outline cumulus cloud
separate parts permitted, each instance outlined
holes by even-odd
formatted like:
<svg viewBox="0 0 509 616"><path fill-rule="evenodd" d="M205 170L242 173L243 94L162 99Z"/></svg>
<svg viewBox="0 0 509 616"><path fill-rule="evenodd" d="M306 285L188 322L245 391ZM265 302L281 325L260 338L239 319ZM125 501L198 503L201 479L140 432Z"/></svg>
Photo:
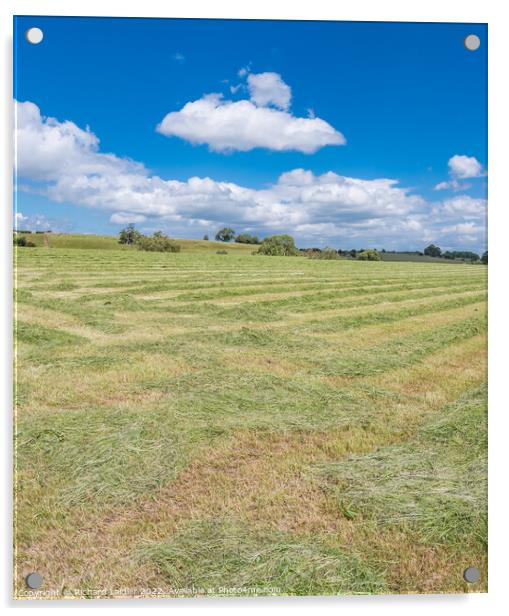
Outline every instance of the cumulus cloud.
<svg viewBox="0 0 509 616"><path fill-rule="evenodd" d="M463 179L479 177L483 175L481 163L476 158L463 155L455 155L449 159L448 164L451 175L457 178Z"/></svg>
<svg viewBox="0 0 509 616"><path fill-rule="evenodd" d="M455 182L444 181L437 183L434 188L436 190L447 190L449 189L454 190L459 188L459 184L456 182Z"/></svg>
<svg viewBox="0 0 509 616"><path fill-rule="evenodd" d="M51 117L43 119L38 106L31 102L16 103L16 142L17 146L15 154L17 171L20 176L37 180L58 180L63 177L85 175L100 177L116 173L140 173L144 165L110 154L99 153L99 140L89 129L83 130L70 120L61 122Z"/></svg>
<svg viewBox="0 0 509 616"><path fill-rule="evenodd" d="M464 179L481 177L485 174L481 163L474 157L463 155L454 155L449 159L448 163L450 180L441 182L435 186L435 190L441 190L448 189L456 191L469 189L470 185L459 181Z"/></svg>
<svg viewBox="0 0 509 616"><path fill-rule="evenodd" d="M447 215L454 216L460 215L466 218L474 217L475 218L484 218L486 214L487 200L480 198L474 198L467 195L463 195L444 200L441 206L437 211Z"/></svg>
<svg viewBox="0 0 509 616"><path fill-rule="evenodd" d="M468 195L459 195L434 204L431 210L431 215L426 225L427 232L432 235L430 241L440 242L442 246L449 248L460 248L465 244L479 247L479 250L484 250L486 239L486 228L487 200L482 198L474 198Z"/></svg>
<svg viewBox="0 0 509 616"><path fill-rule="evenodd" d="M208 145L211 150L219 152L238 151L247 151L256 148L264 148L277 151L294 150L310 154L327 145L344 145L346 141L343 135L323 119L315 117L297 117L290 113L291 89L278 74L269 72L257 74L248 73L246 68L242 75L247 75L247 82L250 98L237 101L225 100L221 94L216 93L208 94L197 100L186 103L180 110L168 113L158 125L156 130L167 137L176 136L193 144ZM231 93L236 93L241 86L230 86Z"/></svg>
<svg viewBox="0 0 509 616"><path fill-rule="evenodd" d="M247 78L248 88L251 101L258 106L262 106L273 105L278 108L285 111L289 109L291 98L291 88L284 82L279 74L272 72L265 72L258 74L249 74Z"/></svg>
<svg viewBox="0 0 509 616"><path fill-rule="evenodd" d="M307 169L294 169L282 174L273 184L260 189L248 188L231 182L219 181L206 177L191 177L185 181L165 179L151 173L140 163L100 151L98 138L88 129L83 130L72 122L43 117L35 104L27 102L18 104L16 113L17 147L16 158L17 176L29 181L29 188L40 192L55 202L70 203L106 211L114 224L141 223L145 229L164 228L174 235L198 228L213 230L223 223L263 235L278 232L289 232L306 242L322 241L328 243L333 240L347 246L367 242L391 248L414 246L428 240L437 241L455 225L468 224L456 230L469 237L475 237L473 230L481 234L486 201L461 195L432 205L393 178L360 179L329 172L318 175Z"/></svg>
<svg viewBox="0 0 509 616"><path fill-rule="evenodd" d="M480 227L471 221L466 223L460 223L444 227L442 230L445 233L458 233L466 235L478 234Z"/></svg>

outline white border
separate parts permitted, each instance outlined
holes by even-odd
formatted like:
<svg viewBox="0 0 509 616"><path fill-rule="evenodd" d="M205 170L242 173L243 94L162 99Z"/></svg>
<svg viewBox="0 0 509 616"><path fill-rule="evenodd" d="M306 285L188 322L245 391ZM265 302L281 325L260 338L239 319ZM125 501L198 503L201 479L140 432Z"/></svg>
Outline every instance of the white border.
<svg viewBox="0 0 509 616"><path fill-rule="evenodd" d="M507 91L507 21L503 2L460 0L429 0L419 3L406 0L361 0L345 3L316 0L303 4L258 0L252 3L229 0L188 0L178 3L150 0L128 4L111 0L4 0L0 6L0 20L2 87L0 119L2 132L0 176L1 180L3 212L0 224L0 241L3 248L0 271L3 347L0 383L4 401L3 410L1 495L3 527L0 563L0 580L4 607L24 611L36 608L43 611L72 607L89 610L117 608L143 610L149 607L187 613L206 611L214 614L234 610L307 613L312 609L336 614L340 612L368 613L426 613L447 610L448 614L478 614L480 610L489 610L490 615L500 613L507 603L505 589L508 580L507 501L506 457L509 417L506 389L508 334L508 275L507 242L509 202L507 187L508 102ZM489 23L489 29L489 282L489 348L490 376L489 391L490 423L489 427L490 451L489 515L490 525L489 562L489 593L452 596L406 596L288 599L240 599L170 600L13 602L11 598L11 497L10 478L12 449L10 432L11 384L11 298L12 162L12 18L13 14L107 16L240 18L261 19L310 19L364 21L444 21Z"/></svg>

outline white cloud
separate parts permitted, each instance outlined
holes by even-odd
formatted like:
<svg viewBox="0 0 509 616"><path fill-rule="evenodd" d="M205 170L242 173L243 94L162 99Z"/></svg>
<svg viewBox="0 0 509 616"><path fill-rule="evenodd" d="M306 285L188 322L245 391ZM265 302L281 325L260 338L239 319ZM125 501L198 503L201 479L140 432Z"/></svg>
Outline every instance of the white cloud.
<svg viewBox="0 0 509 616"><path fill-rule="evenodd" d="M140 223L146 221L146 216L139 214L134 214L123 212L119 212L111 215L110 219L110 223L121 224Z"/></svg>
<svg viewBox="0 0 509 616"><path fill-rule="evenodd" d="M38 191L57 203L70 203L106 211L114 224L144 223L143 228L163 228L175 236L188 235L198 228L212 231L222 224L229 224L238 230L247 228L261 236L277 232L294 233L303 243L319 241L340 243L344 246L376 244L388 248L405 248L419 246L425 241L437 241L457 225L456 229L463 237L482 238L486 200L459 196L432 205L393 179L363 179L348 177L332 172L315 175L311 170L295 169L282 174L275 183L260 189L248 188L231 182L219 181L206 177L192 177L184 181L163 178L150 174L142 164L99 151L99 139L90 131L81 129L71 122L42 117L37 106L32 103L17 104L16 122L17 136L17 176L27 180L29 190Z"/></svg>
<svg viewBox="0 0 509 616"><path fill-rule="evenodd" d="M258 106L264 106L273 105L278 108L285 111L289 109L291 98L291 88L284 82L279 74L271 72L265 72L257 74L249 74L247 78L248 88L251 101Z"/></svg>
<svg viewBox="0 0 509 616"><path fill-rule="evenodd" d="M220 152L235 151L247 151L257 148L265 148L277 151L295 150L310 154L327 145L344 145L346 141L343 135L322 119L298 118L286 112L264 107L258 107L248 100L235 101L224 101L221 94L209 94L198 100L187 103L180 111L168 113L157 127L157 131L167 136L176 136L195 144L207 144L211 150Z"/></svg>
<svg viewBox="0 0 509 616"><path fill-rule="evenodd" d="M144 165L125 159L121 159L111 154L103 154L99 152L99 140L89 129L83 130L71 121L60 122L53 118L42 118L38 107L31 102L16 103L16 116L17 146L15 154L18 175L36 180L58 180L64 176L89 175L102 176L115 173L141 173Z"/></svg>
<svg viewBox="0 0 509 616"><path fill-rule="evenodd" d="M449 159L448 163L450 174L454 177L462 179L480 177L483 173L481 163L476 158L463 155L455 155Z"/></svg>
<svg viewBox="0 0 509 616"><path fill-rule="evenodd" d="M423 228L422 222L417 218L416 217L412 218L410 217L402 224L410 231L421 231Z"/></svg>
<svg viewBox="0 0 509 616"><path fill-rule="evenodd" d="M449 159L448 163L450 180L440 182L435 186L435 190L445 190L460 191L470 189L470 184L460 182L459 180L470 178L475 178L485 176L481 163L476 158L463 155L454 155Z"/></svg>
<svg viewBox="0 0 509 616"><path fill-rule="evenodd" d="M22 212L17 212L14 217L14 229L37 231L58 230L60 227L57 222L58 221L48 219L44 214L29 215L25 216ZM68 225L64 225L64 227Z"/></svg>
<svg viewBox="0 0 509 616"><path fill-rule="evenodd" d="M346 141L343 135L328 123L312 114L308 118L297 117L290 113L291 90L278 73L267 72L256 74L248 73L248 69L241 69L238 75L247 76L247 82L250 98L237 101L225 100L221 94L216 93L208 94L197 100L189 102L178 111L168 113L157 127L157 131L168 137L175 136L195 144L208 145L211 150L219 152L238 151L247 151L256 148L264 148L277 151L294 150L309 154L327 145L344 145ZM243 85L230 86L231 93L236 93Z"/></svg>
<svg viewBox="0 0 509 616"><path fill-rule="evenodd" d="M173 54L173 58L176 62L181 63L185 62L185 57L182 53L178 52L177 52Z"/></svg>
<svg viewBox="0 0 509 616"><path fill-rule="evenodd" d="M454 178L449 181L444 181L437 184L434 188L436 190L451 190L455 192L466 190L470 188L470 184L460 182Z"/></svg>
<svg viewBox="0 0 509 616"><path fill-rule="evenodd" d="M439 211L443 214L454 216L460 215L467 218L469 217L484 218L486 214L487 200L480 198L474 198L467 195L463 195L444 200Z"/></svg>
<svg viewBox="0 0 509 616"><path fill-rule="evenodd" d="M470 236L479 232L481 227L472 222L468 222L466 223L460 223L444 227L442 230L445 233L457 233L466 235Z"/></svg>

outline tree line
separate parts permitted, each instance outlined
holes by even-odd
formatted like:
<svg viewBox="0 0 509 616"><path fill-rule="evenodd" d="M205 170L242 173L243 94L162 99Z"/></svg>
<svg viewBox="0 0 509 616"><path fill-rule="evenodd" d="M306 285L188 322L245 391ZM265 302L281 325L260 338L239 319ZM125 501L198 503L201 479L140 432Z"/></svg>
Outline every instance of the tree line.
<svg viewBox="0 0 509 616"><path fill-rule="evenodd" d="M483 252L482 256L472 251L444 251L434 244L430 244L423 251L405 252L379 250L372 248L365 248L345 250L328 247L324 248L297 248L293 237L287 234L280 234L269 236L261 240L255 235L244 232L238 234L230 227L223 227L215 234L215 240L226 243L232 242L256 245L260 247L252 253L273 256L307 256L314 259L337 259L344 258L365 261L382 261L384 253L395 254L412 254L452 260L460 259L464 261L487 264L488 260L488 251ZM180 245L160 231L155 232L152 236L146 236L139 232L132 223L119 232L119 243L126 245L136 245L138 249L147 251L180 252ZM205 235L202 239L209 241L209 236ZM219 254L227 254L222 249Z"/></svg>
<svg viewBox="0 0 509 616"><path fill-rule="evenodd" d="M438 246L431 244L424 249L424 255L438 258L442 258L451 260L460 259L472 262L480 262L484 264L488 264L488 251L485 251L481 256L477 253L470 251L452 251L448 250L444 251Z"/></svg>
<svg viewBox="0 0 509 616"><path fill-rule="evenodd" d="M294 238L287 234L280 234L269 236L261 240L257 236L245 232L238 234L230 227L222 227L215 235L215 240L226 243L234 241L243 244L258 245L258 249L252 253L273 256L306 256L313 259L339 259L344 258L365 261L378 261L383 260L383 254L404 254L426 256L448 260L461 260L466 262L488 264L488 250L481 255L471 251L456 251L444 250L434 244L429 245L422 251L388 251L384 249L365 248L345 250L328 247L324 248L297 248ZM161 231L157 231L150 235L145 235L138 231L133 224L129 224L119 232L119 243L128 246L134 246L142 251L163 252L180 252L181 246ZM22 247L35 247L35 243L31 242L26 236L31 231L19 230L13 233L13 244ZM227 254L226 250L220 250L219 254ZM208 240L208 234L202 238Z"/></svg>
<svg viewBox="0 0 509 616"><path fill-rule="evenodd" d="M215 236L215 241L228 242L234 241L237 243L250 244L257 245L261 243L258 236L247 233L246 232L238 234L230 227L224 227L217 232ZM206 235L202 238L205 240L209 240L209 236Z"/></svg>
<svg viewBox="0 0 509 616"><path fill-rule="evenodd" d="M136 246L140 250L154 252L180 252L181 246L160 231L156 231L150 236L144 235L136 229L133 224L130 224L119 232L119 244Z"/></svg>

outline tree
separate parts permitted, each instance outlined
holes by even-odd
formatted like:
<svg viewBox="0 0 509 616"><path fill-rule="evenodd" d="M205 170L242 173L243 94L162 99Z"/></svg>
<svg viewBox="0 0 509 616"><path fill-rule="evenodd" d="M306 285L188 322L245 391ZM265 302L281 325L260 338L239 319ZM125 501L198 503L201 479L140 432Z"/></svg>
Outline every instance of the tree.
<svg viewBox="0 0 509 616"><path fill-rule="evenodd" d="M34 247L37 245L33 242L28 240L27 239L24 235L14 235L13 240L14 245L24 247Z"/></svg>
<svg viewBox="0 0 509 616"><path fill-rule="evenodd" d="M155 252L180 252L181 247L165 235L160 231L154 233L151 237L142 235L141 234L136 243L139 250Z"/></svg>
<svg viewBox="0 0 509 616"><path fill-rule="evenodd" d="M473 262L476 262L480 260L480 258L478 254L474 252L470 251L445 251L441 256L446 259L460 259Z"/></svg>
<svg viewBox="0 0 509 616"><path fill-rule="evenodd" d="M424 255L434 257L440 257L442 253L441 249L437 246L433 244L428 245L424 250Z"/></svg>
<svg viewBox="0 0 509 616"><path fill-rule="evenodd" d="M235 242L237 243L252 244L258 244L260 243L258 237L254 235L252 235L248 233L241 233L235 237Z"/></svg>
<svg viewBox="0 0 509 616"><path fill-rule="evenodd" d="M235 235L235 231L228 227L226 227L219 230L214 238L218 241L229 242L234 239Z"/></svg>
<svg viewBox="0 0 509 616"><path fill-rule="evenodd" d="M18 236L14 235L13 241L14 245L21 246L26 246L27 242L27 240L25 236Z"/></svg>
<svg viewBox="0 0 509 616"><path fill-rule="evenodd" d="M309 258L316 259L331 260L335 260L340 259L339 251L330 247L326 247L322 250L317 251L313 249L307 252Z"/></svg>
<svg viewBox="0 0 509 616"><path fill-rule="evenodd" d="M271 236L264 239L257 253L258 254L274 256L295 256L299 254L299 252L295 245L294 239L289 235L284 234Z"/></svg>
<svg viewBox="0 0 509 616"><path fill-rule="evenodd" d="M206 233L203 237L203 240L208 241L209 239L209 237Z"/></svg>
<svg viewBox="0 0 509 616"><path fill-rule="evenodd" d="M136 244L141 237L141 233L135 229L134 224L130 224L119 232L119 244L130 245Z"/></svg>
<svg viewBox="0 0 509 616"><path fill-rule="evenodd" d="M357 253L356 249L353 249L349 251L350 257L355 259L357 257Z"/></svg>
<svg viewBox="0 0 509 616"><path fill-rule="evenodd" d="M360 252L357 257L358 260L367 261L381 261L381 256L379 252L375 249L368 249Z"/></svg>
<svg viewBox="0 0 509 616"><path fill-rule="evenodd" d="M488 263L488 251L485 251L482 256L481 259L481 261L482 263L487 265Z"/></svg>

